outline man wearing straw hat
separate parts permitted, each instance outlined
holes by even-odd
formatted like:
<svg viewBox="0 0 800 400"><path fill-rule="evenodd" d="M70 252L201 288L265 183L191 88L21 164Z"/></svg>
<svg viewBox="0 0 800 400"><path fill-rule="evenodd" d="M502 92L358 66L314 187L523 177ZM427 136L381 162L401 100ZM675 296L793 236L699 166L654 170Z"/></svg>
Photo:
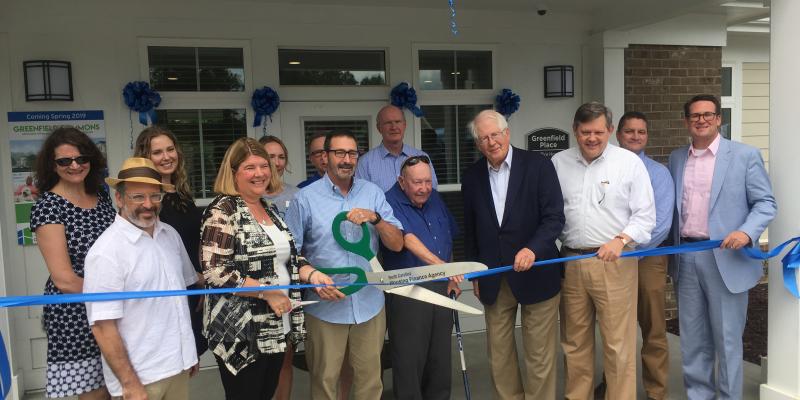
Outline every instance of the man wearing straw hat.
<svg viewBox="0 0 800 400"><path fill-rule="evenodd" d="M112 398L161 400L188 399L188 378L197 371L198 364L186 296L148 298L87 303L87 317L103 356L104 377ZM123 164L117 178L106 178L106 182L116 190L116 202L120 210L114 222L98 239L87 254L83 289L85 293L94 292L126 292L180 290L196 282L198 278L177 232L170 226L159 221L158 216L164 191L172 189L172 185L161 183L161 176L148 158L129 158Z"/></svg>

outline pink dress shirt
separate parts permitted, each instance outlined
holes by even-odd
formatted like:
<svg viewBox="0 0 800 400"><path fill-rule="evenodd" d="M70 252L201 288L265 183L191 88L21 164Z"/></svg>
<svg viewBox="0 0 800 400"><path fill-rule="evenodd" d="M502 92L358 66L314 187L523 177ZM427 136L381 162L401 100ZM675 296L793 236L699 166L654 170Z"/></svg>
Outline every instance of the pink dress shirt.
<svg viewBox="0 0 800 400"><path fill-rule="evenodd" d="M681 237L704 238L709 238L708 220L712 182L717 152L720 144L720 138L718 134L717 136L707 149L699 150L690 145L689 154L685 167L683 179L683 191L681 201Z"/></svg>

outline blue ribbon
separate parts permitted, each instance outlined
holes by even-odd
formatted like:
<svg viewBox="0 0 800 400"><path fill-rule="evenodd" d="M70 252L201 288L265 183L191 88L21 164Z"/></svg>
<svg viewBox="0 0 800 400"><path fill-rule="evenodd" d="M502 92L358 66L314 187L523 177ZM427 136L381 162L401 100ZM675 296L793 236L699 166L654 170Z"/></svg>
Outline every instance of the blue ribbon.
<svg viewBox="0 0 800 400"><path fill-rule="evenodd" d="M159 93L150 87L149 83L142 81L129 82L123 89L123 96L125 103L130 109L139 113L139 122L143 125L148 125L148 119L154 123L157 123L157 115L154 109L159 106L161 101L161 97Z"/></svg>
<svg viewBox="0 0 800 400"><path fill-rule="evenodd" d="M239 288L226 288L183 290L126 292L87 293L73 294L17 296L0 297L0 308L82 302L110 301L146 298L249 292L261 291L264 287L241 287ZM754 259L765 260L779 255L786 248L793 245L787 254L782 258L784 286L795 298L800 298L796 278L796 271L800 266L800 237L795 237L777 246L767 253L751 247L742 248L745 254ZM721 245L722 240L710 240L698 242L643 250L638 250L622 253L621 257L639 257L677 254L715 249ZM2 333L0 333L0 394L4 399L10 391L11 381L11 371ZM468 279L473 279L511 271L514 266L505 266L469 273L463 276ZM536 261L535 265L540 266L596 257L596 253ZM323 287L328 285L300 284L294 285L270 286L270 289L299 289ZM352 285L388 285L379 283L348 283Z"/></svg>

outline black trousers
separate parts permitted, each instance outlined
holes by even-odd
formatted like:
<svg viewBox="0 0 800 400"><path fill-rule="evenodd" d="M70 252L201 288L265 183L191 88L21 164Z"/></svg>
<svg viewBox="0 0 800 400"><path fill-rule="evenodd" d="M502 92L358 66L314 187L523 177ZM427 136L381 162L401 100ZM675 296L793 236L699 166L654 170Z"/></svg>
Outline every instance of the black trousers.
<svg viewBox="0 0 800 400"><path fill-rule="evenodd" d="M425 400L450 399L451 387L451 339L453 323L452 310L402 296L387 294L387 322L389 334L393 381L393 391L395 399L402 400L408 399ZM431 282L420 285L441 295L446 295L447 282Z"/></svg>
<svg viewBox="0 0 800 400"><path fill-rule="evenodd" d="M276 389L285 352L274 354L263 354L253 363L241 370L235 375L230 372L221 358L215 355L225 393L226 400L266 400L271 399Z"/></svg>

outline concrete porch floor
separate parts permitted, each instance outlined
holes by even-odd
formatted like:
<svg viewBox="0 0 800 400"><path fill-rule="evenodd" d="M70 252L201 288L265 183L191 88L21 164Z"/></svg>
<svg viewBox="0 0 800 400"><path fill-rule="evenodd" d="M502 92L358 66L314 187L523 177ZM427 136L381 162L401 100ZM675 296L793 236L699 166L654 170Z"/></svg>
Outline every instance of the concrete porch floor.
<svg viewBox="0 0 800 400"><path fill-rule="evenodd" d="M464 335L464 347L472 399L492 399L491 383L485 349L485 334L481 332ZM224 394L217 370L213 368L204 370L191 380L190 396L191 400L224 400ZM670 351L669 400L687 399L682 379L680 363L679 338L668 333ZM761 379L761 367L745 361L744 370L744 399L758 399L759 387ZM465 397L455 336L452 341L453 348L452 399L465 399ZM308 377L306 372L295 369L292 399L310 399ZM393 399L391 370L385 370L384 375L384 392L383 399ZM563 360L559 345L558 370L558 389L557 398L563 398ZM43 393L32 393L25 396L24 400L39 400L44 399ZM595 361L596 369L595 380L599 379L599 369L602 359L598 356ZM645 395L639 378L638 383L638 398L644 399ZM517 343L521 353L521 341L517 331ZM596 336L599 340L599 331ZM637 370L641 370L640 364Z"/></svg>

